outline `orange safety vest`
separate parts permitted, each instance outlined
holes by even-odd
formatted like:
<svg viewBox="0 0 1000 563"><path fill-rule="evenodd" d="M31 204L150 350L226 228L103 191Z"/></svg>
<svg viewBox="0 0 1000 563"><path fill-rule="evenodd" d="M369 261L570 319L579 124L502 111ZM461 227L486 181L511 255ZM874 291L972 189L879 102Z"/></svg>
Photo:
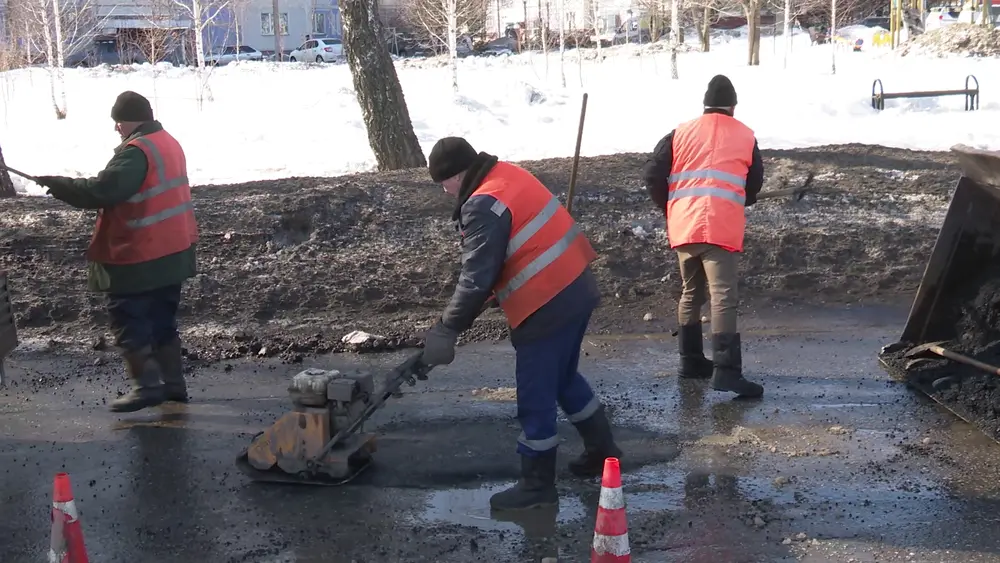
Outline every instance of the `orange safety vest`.
<svg viewBox="0 0 1000 563"><path fill-rule="evenodd" d="M675 129L672 145L673 159L671 173L668 179L668 198L666 212L669 241L672 249L686 244L703 243L717 245L731 251L742 252L745 229L745 187L747 174L752 161L755 138L752 130L731 116L720 114L704 114L698 118L682 124Z"/></svg>
<svg viewBox="0 0 1000 563"><path fill-rule="evenodd" d="M512 217L511 231L503 269L493 289L494 294L511 327L515 328L577 279L597 256L589 241L567 211L550 191L528 171L510 163L498 162L471 196L488 195L498 200L492 210L498 215L509 209Z"/></svg>
<svg viewBox="0 0 1000 563"><path fill-rule="evenodd" d="M198 241L198 232L193 209L184 153L176 139L162 130L130 140L127 145L138 147L147 157L148 171L140 190L127 200L112 207L100 209L87 256L90 261L103 264L122 265L143 263L186 250Z"/></svg>

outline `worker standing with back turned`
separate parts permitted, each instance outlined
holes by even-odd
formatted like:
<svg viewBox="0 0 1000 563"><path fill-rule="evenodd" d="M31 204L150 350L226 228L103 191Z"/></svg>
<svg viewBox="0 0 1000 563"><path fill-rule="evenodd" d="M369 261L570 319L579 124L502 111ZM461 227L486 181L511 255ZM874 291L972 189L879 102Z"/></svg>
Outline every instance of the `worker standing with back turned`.
<svg viewBox="0 0 1000 563"><path fill-rule="evenodd" d="M557 405L565 412L584 440L584 453L569 464L572 473L581 477L600 476L606 457L621 457L603 406L578 368L581 346L592 313L601 298L590 264L597 256L590 243L558 199L528 171L484 152L477 153L464 138L448 137L437 141L429 156L429 175L458 201L452 217L461 230L463 255L461 273L450 303L437 323L427 332L422 361L429 365L448 365L454 360L457 337L473 323L493 295L510 323L510 338L516 353L517 414L522 430L516 449L521 457L521 480L511 488L490 497L491 508L500 511L550 506L559 503L556 487Z"/></svg>
<svg viewBox="0 0 1000 563"><path fill-rule="evenodd" d="M113 412L132 412L168 401L187 402L188 396L182 369L182 348L177 329L176 318L183 281L196 274L195 247L198 237L187 174L185 155L179 143L154 118L149 101L136 92L126 91L119 95L110 113L122 141L110 161L97 177L80 179L55 176L41 176L36 179L54 197L76 208L98 210L97 221L87 254L89 289L107 294L111 326L133 387L130 393L111 402Z"/></svg>
<svg viewBox="0 0 1000 563"><path fill-rule="evenodd" d="M670 246L677 252L683 287L678 307L679 377L697 379L711 378L711 386L716 390L733 392L742 397L761 397L764 387L744 378L742 371L741 340L737 325L738 289L738 255L743 249L745 230L745 207L754 204L763 182L763 162L753 131L733 117L738 95L727 76L717 75L709 83L703 101L704 115L680 125L657 144L644 168L645 185L654 204L665 213ZM704 355L701 310L707 299L706 290L710 298L713 359L709 361Z"/></svg>

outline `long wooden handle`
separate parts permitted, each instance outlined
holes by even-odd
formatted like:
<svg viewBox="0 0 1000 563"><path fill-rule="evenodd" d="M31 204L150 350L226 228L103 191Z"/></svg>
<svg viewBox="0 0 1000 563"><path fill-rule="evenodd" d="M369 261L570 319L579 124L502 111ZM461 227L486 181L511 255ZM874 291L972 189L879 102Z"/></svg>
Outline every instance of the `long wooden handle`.
<svg viewBox="0 0 1000 563"><path fill-rule="evenodd" d="M951 351L939 346L933 346L928 348L935 353L946 358L966 364L977 368L985 372L1000 376L1000 368L996 367L974 359Z"/></svg>

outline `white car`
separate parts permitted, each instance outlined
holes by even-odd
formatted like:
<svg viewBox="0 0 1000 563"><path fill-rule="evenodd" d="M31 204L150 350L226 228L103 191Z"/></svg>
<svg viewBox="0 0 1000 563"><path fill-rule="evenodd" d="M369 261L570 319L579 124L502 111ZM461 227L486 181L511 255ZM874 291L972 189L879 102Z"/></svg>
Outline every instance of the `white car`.
<svg viewBox="0 0 1000 563"><path fill-rule="evenodd" d="M961 8L936 6L929 9L925 19L925 31L936 29L957 23L977 23L981 18L981 14L979 10L962 9Z"/></svg>
<svg viewBox="0 0 1000 563"><path fill-rule="evenodd" d="M320 63L337 61L343 59L343 45L341 40L336 38L320 38L307 41L302 45L290 53L290 62L315 62Z"/></svg>
<svg viewBox="0 0 1000 563"><path fill-rule="evenodd" d="M255 48L244 45L238 47L232 46L226 46L221 51L206 55L205 60L206 64L215 65L224 65L239 60L248 60L259 61L263 60L263 54Z"/></svg>

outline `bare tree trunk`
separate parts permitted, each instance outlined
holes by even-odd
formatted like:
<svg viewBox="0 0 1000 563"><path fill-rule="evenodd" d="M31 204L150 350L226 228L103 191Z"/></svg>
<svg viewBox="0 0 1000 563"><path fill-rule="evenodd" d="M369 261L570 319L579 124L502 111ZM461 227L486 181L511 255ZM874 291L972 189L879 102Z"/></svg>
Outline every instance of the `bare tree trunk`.
<svg viewBox="0 0 1000 563"><path fill-rule="evenodd" d="M559 26L560 58L559 59L561 82L563 88L566 88L566 79L564 65L565 39L565 4L564 0L559 0L558 13L560 19Z"/></svg>
<svg viewBox="0 0 1000 563"><path fill-rule="evenodd" d="M16 192L9 173L6 168L2 152L0 148L0 198L11 197L16 196Z"/></svg>
<svg viewBox="0 0 1000 563"><path fill-rule="evenodd" d="M43 2L41 6L41 21L43 29L43 36L45 41L47 58L48 62L50 93L54 111L58 120L66 119L67 114L65 107L60 105L60 99L65 100L64 84L62 82L62 69L58 63L54 37L52 32L51 19L47 5Z"/></svg>
<svg viewBox="0 0 1000 563"><path fill-rule="evenodd" d="M445 0L446 4L447 18L447 34L449 54L449 64L451 72L453 92L458 92L457 65L457 34L458 30L457 17L457 0Z"/></svg>
<svg viewBox="0 0 1000 563"><path fill-rule="evenodd" d="M340 8L342 17L344 50L352 76L357 98L363 114L370 145L375 155L379 171L423 167L427 164L410 119L403 92L392 60L382 40L384 36L382 26L377 16L378 8L377 0L340 0Z"/></svg>
<svg viewBox="0 0 1000 563"><path fill-rule="evenodd" d="M783 31L785 47L783 58L783 68L787 68L788 56L791 46L791 29L790 25L791 13L791 0L784 0L784 14Z"/></svg>
<svg viewBox="0 0 1000 563"><path fill-rule="evenodd" d="M593 24L594 33L597 38L597 52L598 62L603 61L601 30L599 29L600 15L600 9L599 4L596 0L594 3Z"/></svg>
<svg viewBox="0 0 1000 563"><path fill-rule="evenodd" d="M760 17L760 5L759 0L749 0L745 6L746 16L748 23L748 66L759 66L760 25L759 27Z"/></svg>
<svg viewBox="0 0 1000 563"><path fill-rule="evenodd" d="M275 62L281 62L282 58L282 43L280 29L280 11L279 0L272 0L272 25L274 36Z"/></svg>
<svg viewBox="0 0 1000 563"><path fill-rule="evenodd" d="M543 16L541 0L538 0L538 18L541 25L541 38L545 68L545 77L548 78L549 68L547 35L548 21L548 1L545 5L546 8L545 13L545 21L543 21Z"/></svg>
<svg viewBox="0 0 1000 563"><path fill-rule="evenodd" d="M679 0L671 0L671 48L670 57L671 79L679 79L678 68L677 55L679 47L680 37Z"/></svg>
<svg viewBox="0 0 1000 563"><path fill-rule="evenodd" d="M700 35L702 52L710 52L710 45L711 15L712 9L710 5L705 5L703 12L703 17L701 31Z"/></svg>
<svg viewBox="0 0 1000 563"><path fill-rule="evenodd" d="M835 42L837 26L837 0L831 0L831 20L829 42L831 50L831 68L832 74L836 75L836 40Z"/></svg>

